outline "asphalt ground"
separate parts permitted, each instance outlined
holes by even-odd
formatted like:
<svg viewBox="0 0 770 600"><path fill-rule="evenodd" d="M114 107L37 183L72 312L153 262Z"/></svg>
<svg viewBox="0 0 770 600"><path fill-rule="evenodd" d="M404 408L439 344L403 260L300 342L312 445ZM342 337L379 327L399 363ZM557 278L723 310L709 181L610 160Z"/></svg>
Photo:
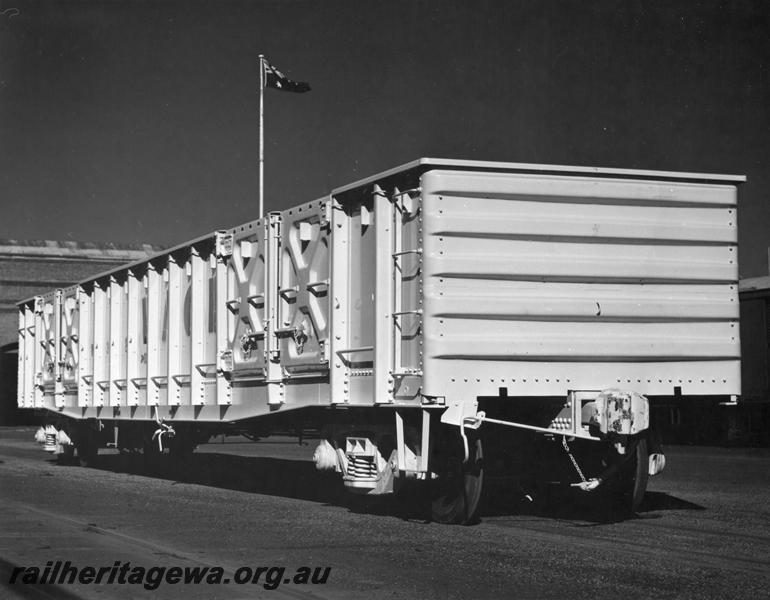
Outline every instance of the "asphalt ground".
<svg viewBox="0 0 770 600"><path fill-rule="evenodd" d="M140 473L140 459L104 450L97 468L60 465L32 441L33 429L0 429L0 598L251 598L438 598L770 598L770 451L705 447L668 447L666 471L651 480L641 511L631 519L618 521L587 502L555 503L544 509L515 494L499 494L491 484L482 505L480 522L471 526L448 526L425 522L414 501L386 498L350 503L334 477L316 471L310 459L316 442L274 437L255 443L236 438L200 447L184 466L162 465L149 475ZM229 583L207 584L161 583L154 591L137 584L9 584L14 569L69 560L74 566L110 567L117 562L135 567L220 567ZM240 567L284 567L284 577L274 568L270 581L278 588L265 590L266 570L255 583L235 584ZM332 567L326 584L284 583L304 567Z"/></svg>

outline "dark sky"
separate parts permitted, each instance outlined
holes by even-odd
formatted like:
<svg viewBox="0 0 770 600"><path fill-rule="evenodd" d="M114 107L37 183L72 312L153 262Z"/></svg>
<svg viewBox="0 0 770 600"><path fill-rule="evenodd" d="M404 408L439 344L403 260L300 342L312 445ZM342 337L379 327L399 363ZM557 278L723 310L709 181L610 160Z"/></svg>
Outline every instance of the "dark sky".
<svg viewBox="0 0 770 600"><path fill-rule="evenodd" d="M291 78L310 82L314 90L304 95L269 91L266 97L266 201L268 209L279 209L321 197L335 187L422 156L746 174L739 211L741 276L766 274L770 225L770 2L627 1L435 1L116 2L37 2L0 0L0 238L102 241L171 244L258 217L258 54L262 52Z"/></svg>

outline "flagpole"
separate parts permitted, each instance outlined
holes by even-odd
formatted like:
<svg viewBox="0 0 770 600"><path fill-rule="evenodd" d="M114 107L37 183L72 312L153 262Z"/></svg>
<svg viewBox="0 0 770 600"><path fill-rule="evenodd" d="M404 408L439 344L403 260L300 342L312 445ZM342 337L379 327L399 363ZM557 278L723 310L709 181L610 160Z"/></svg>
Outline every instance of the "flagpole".
<svg viewBox="0 0 770 600"><path fill-rule="evenodd" d="M260 94L259 121L259 218L262 218L264 211L264 110L265 64L264 55L259 54L260 86L259 90Z"/></svg>

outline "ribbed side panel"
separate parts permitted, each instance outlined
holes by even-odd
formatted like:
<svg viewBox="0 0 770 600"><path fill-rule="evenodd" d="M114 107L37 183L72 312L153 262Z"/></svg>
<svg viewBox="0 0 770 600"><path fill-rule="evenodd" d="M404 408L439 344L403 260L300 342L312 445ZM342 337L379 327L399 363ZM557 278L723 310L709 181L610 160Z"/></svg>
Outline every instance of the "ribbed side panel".
<svg viewBox="0 0 770 600"><path fill-rule="evenodd" d="M426 358L424 394L438 396L495 394L502 385L513 395L564 395L568 389L595 389L628 384L644 394L670 394L674 385L691 394L734 394L740 392L735 190L734 186L574 177L432 171L423 175Z"/></svg>
<svg viewBox="0 0 770 600"><path fill-rule="evenodd" d="M693 281L707 283L730 282L735 268L735 248L731 247L660 245L634 245L620 240L599 244L578 243L568 240L553 242L510 240L489 240L469 236L440 238L444 254L432 255L436 268L436 274L448 278L514 280L597 282L615 280L625 283L655 283L659 282L684 283Z"/></svg>

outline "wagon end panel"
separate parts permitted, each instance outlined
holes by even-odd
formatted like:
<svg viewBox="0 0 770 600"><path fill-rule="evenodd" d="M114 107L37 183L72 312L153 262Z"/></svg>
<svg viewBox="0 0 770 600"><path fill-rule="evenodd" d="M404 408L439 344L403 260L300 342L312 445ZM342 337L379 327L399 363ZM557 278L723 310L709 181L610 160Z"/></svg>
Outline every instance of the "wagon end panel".
<svg viewBox="0 0 770 600"><path fill-rule="evenodd" d="M334 235L332 266L333 298L332 398L334 403L357 405L420 405L422 376L422 230L420 190L401 181L385 181L350 190L334 200L332 220Z"/></svg>
<svg viewBox="0 0 770 600"><path fill-rule="evenodd" d="M338 405L357 404L372 404L374 399L375 326L374 319L376 235L374 224L374 200L371 194L358 189L353 196L345 199L333 198L331 206L332 246L331 264L332 302L331 310L332 330L330 383L331 387L331 402Z"/></svg>
<svg viewBox="0 0 770 600"><path fill-rule="evenodd" d="M648 395L671 395L675 388L692 395L730 395L740 393L737 270L736 191L734 184L564 175L433 170L422 175L423 198L425 306L425 395L458 399L498 394L501 387L514 396L564 396L568 390L626 387Z"/></svg>

